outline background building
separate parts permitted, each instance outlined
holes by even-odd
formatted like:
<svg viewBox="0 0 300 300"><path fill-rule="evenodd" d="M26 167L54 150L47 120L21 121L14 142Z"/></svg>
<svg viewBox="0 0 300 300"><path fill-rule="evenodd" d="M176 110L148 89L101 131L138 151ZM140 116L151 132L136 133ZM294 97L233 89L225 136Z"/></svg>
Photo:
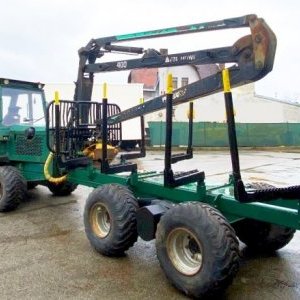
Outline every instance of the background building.
<svg viewBox="0 0 300 300"><path fill-rule="evenodd" d="M285 101L263 96L255 94L254 82L246 85L232 89L235 112L235 119L237 124L238 143L242 146L261 146L300 145L300 105L296 103ZM223 93L216 93L216 94L201 98L194 101L194 145L201 146L228 146L225 106ZM167 73L171 72L173 76L173 86L175 89L206 77L219 71L218 65L209 65L193 66L189 65L185 66L157 69L152 69L151 73L147 69L132 70L128 78L128 82L141 83L146 82L147 87L144 91L144 98L146 99L165 93ZM187 143L188 117L188 102L174 107L173 112L173 145L184 145ZM152 146L164 144L165 116L165 111L159 111L146 116L146 120L149 127L150 138ZM148 93L151 87L151 94Z"/></svg>
<svg viewBox="0 0 300 300"><path fill-rule="evenodd" d="M239 146L300 146L300 104L298 104L255 94L254 82L237 88L232 89L238 140ZM180 67L144 69L132 70L129 74L127 84L108 84L108 96L109 102L116 103L124 110L139 104L141 97L146 100L165 93L167 73L171 72L173 76L173 84L175 89L206 77L219 71L219 67L215 65L206 65L196 66L188 65ZM201 98L194 101L194 129L193 140L195 146L228 146L226 117L223 92ZM173 114L173 145L186 145L188 133L188 102L174 107ZM146 131L150 139L150 144L154 146L164 145L165 133L165 111L164 110L145 115ZM49 102L53 97L54 91L58 90L62 99L73 99L74 84L56 84L52 83L45 86L46 97ZM123 138L135 142L141 138L139 117L123 123ZM101 101L102 95L102 84L95 84L92 97L93 101Z"/></svg>

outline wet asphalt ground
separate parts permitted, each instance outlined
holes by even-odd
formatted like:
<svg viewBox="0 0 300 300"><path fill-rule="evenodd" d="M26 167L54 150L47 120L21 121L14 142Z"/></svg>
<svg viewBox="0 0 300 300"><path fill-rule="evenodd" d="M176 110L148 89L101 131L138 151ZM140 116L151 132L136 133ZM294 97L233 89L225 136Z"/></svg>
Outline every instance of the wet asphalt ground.
<svg viewBox="0 0 300 300"><path fill-rule="evenodd" d="M0 215L0 299L188 299L169 284L160 268L156 255L154 240L146 243L140 239L122 258L109 258L101 256L93 250L85 236L82 217L85 200L92 189L81 186L69 197L53 197L45 187L39 186L28 193L28 201L22 204L16 211ZM241 267L233 283L225 293L224 299L300 299L300 233L297 231L293 240L285 247L272 256L252 255L241 243ZM293 153L254 151L241 151L241 165L243 179L247 182L259 181L279 186L299 184L300 153ZM226 181L230 167L230 159L227 152L214 151L209 153L204 151L196 154L194 161L185 161L174 165L174 170L183 170L194 169L205 170L207 182ZM158 170L163 168L163 158L161 153L154 152L138 163L141 169Z"/></svg>

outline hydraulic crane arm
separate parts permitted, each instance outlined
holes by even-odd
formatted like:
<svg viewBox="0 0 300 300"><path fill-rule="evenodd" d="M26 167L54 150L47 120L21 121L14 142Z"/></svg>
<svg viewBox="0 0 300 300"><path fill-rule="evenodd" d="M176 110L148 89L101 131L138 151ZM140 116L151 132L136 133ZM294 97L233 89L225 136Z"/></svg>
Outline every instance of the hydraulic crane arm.
<svg viewBox="0 0 300 300"><path fill-rule="evenodd" d="M92 40L83 48L79 50L80 62L74 100L91 100L94 73L114 71L121 71L142 68L167 67L185 65L214 64L235 63L230 69L232 87L259 80L272 70L276 47L276 37L264 20L253 15L249 15L241 17L211 22L209 22L143 32L102 38ZM249 27L252 33L241 38L231 46L188 52L167 55L163 55L154 49L145 50L140 47L133 47L114 45L120 42L169 36L215 30L236 28ZM222 87L221 72L200 80L174 91L173 105L182 103L220 91ZM129 109L109 118L109 124L113 124L165 108L165 95L152 99L142 104ZM143 54L141 58L118 61L97 62L97 59L102 58L107 52L112 53L117 52Z"/></svg>

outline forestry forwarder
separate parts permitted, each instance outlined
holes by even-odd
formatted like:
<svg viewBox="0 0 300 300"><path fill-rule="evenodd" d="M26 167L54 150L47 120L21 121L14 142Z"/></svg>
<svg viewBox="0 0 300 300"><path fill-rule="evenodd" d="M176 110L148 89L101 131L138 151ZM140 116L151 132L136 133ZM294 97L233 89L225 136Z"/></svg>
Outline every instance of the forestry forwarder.
<svg viewBox="0 0 300 300"><path fill-rule="evenodd" d="M55 101L48 106L48 144L57 164L60 175L66 174L69 182L94 187L86 202L84 214L85 231L93 247L100 253L110 256L120 256L135 243L138 236L146 240L156 239L157 256L167 277L179 290L193 297L213 296L224 290L231 282L239 267L238 238L249 246L259 251L274 251L284 246L291 240L296 229L300 228L299 206L300 196L300 186L281 188L270 187L264 188L244 185L240 170L232 100L231 88L261 79L272 70L276 45L276 37L264 20L252 15L242 17L151 31L94 39L79 51L79 68L74 101ZM192 118L193 105L190 101L190 115L187 153L172 155L172 106L215 93L224 90L232 167L228 184L213 187L205 182L205 172L196 170L173 173L172 164L185 159L191 159L193 155L192 142L193 125ZM173 91L171 75L168 80L167 93L122 112L115 104L109 104L105 87L102 103L91 101L94 73L146 68L207 64L224 64L231 63L232 67ZM162 109L166 109L165 155L164 172L140 172L131 160L145 156L146 152L143 141L139 152L121 155L120 163L112 164L108 157L110 149L122 140L121 122L137 117L141 118L142 138L144 142L144 115ZM116 45L121 42L240 27L249 27L251 34L242 37L232 46L181 53L164 55L153 49L145 50L139 47ZM139 58L126 60L99 62L107 53L120 53L139 54Z"/></svg>

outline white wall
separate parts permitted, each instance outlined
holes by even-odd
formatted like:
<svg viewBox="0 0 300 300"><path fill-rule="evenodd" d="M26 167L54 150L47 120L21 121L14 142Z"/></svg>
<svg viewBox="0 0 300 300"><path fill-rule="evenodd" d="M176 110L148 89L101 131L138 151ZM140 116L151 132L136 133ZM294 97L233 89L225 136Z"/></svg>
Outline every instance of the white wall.
<svg viewBox="0 0 300 300"><path fill-rule="evenodd" d="M107 84L107 95L109 103L115 103L120 107L122 111L137 105L140 103L140 99L143 98L143 84ZM139 139L141 138L140 123L140 118L136 118L122 123L122 137L124 140ZM103 89L102 85L96 84L94 87L92 98L95 102L102 98L103 92L102 94Z"/></svg>
<svg viewBox="0 0 300 300"><path fill-rule="evenodd" d="M276 123L295 122L300 123L300 105L290 103L286 103L277 100L255 95L254 90L254 83L231 89L232 93L235 111L235 118L236 122L247 123ZM226 118L225 109L224 97L223 93L218 93L194 101L194 121L197 122L201 121L210 122L225 122ZM174 121L188 121L187 114L189 104L185 103L175 107ZM160 111L152 114L147 117L147 121L165 121L165 111Z"/></svg>
<svg viewBox="0 0 300 300"><path fill-rule="evenodd" d="M65 100L72 100L74 95L75 85L74 83L46 83L44 89L47 102L54 100L54 95L55 91L58 91L60 96L60 99Z"/></svg>

